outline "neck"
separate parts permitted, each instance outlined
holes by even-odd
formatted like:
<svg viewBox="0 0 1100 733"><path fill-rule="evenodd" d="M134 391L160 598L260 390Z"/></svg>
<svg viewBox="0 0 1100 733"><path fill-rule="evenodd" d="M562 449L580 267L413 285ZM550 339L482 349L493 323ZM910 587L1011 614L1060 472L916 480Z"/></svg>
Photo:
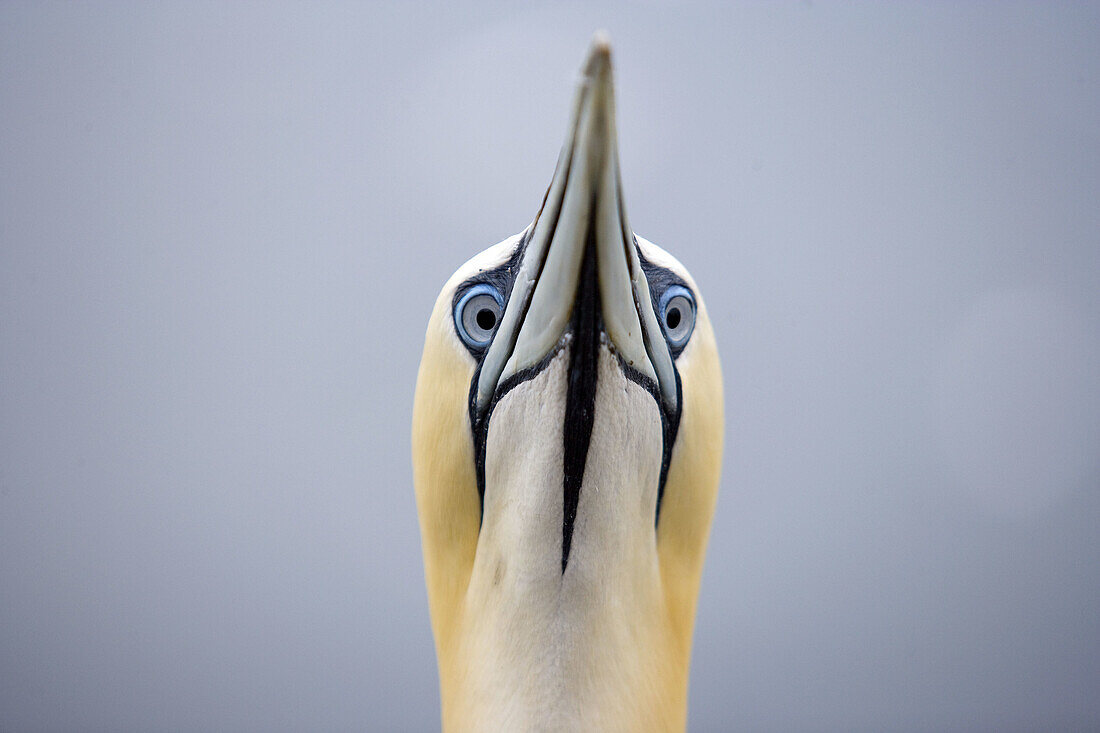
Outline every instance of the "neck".
<svg viewBox="0 0 1100 733"><path fill-rule="evenodd" d="M671 620L662 583L654 525L662 439L659 419L631 420L603 402L628 392L630 409L658 410L651 395L622 376L611 353L601 349L591 444L579 493L568 561L563 570L563 481L561 452L551 448L563 445L563 420L553 418L567 409L551 396L565 393L569 354L564 349L543 372L504 397L495 408L488 437L487 455L501 455L504 441L516 433L534 437L505 460L487 462L484 516L469 585L449 638L439 648L445 724L449 730L672 730L684 727L690 629L686 639ZM598 445L622 444L628 442L614 457L599 452ZM623 466L623 456L646 456L645 465ZM653 426L623 437L621 424ZM520 406L541 403L547 412L533 416Z"/></svg>

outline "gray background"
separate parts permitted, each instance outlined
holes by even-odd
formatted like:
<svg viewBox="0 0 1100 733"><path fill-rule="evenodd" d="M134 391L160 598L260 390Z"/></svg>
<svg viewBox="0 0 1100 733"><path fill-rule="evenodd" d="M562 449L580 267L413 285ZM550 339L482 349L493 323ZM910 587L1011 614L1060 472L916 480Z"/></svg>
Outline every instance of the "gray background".
<svg viewBox="0 0 1100 733"><path fill-rule="evenodd" d="M411 484L408 421L423 329L439 286L465 258L522 228L534 214L553 169L579 64L592 30L606 26L615 40L624 182L632 224L694 270L724 352L728 424L725 469L699 607L690 706L695 731L1082 730L1100 726L1100 5L936 4L565 5L537 9L495 5L48 4L4 2L0 21L0 730L428 730L438 725L437 687Z"/></svg>

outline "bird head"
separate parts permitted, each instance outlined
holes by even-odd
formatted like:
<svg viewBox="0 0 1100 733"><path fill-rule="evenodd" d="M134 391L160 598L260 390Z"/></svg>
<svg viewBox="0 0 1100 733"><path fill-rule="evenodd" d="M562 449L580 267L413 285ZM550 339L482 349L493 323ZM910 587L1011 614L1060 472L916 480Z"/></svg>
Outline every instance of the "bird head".
<svg viewBox="0 0 1100 733"><path fill-rule="evenodd" d="M620 178L610 51L606 38L598 34L587 54L565 141L550 186L532 223L522 232L470 258L446 283L430 317L418 378L413 421L414 478L446 719L484 728L522 726L526 715L560 715L562 723L584 725L633 705L635 696L648 696L669 710L672 722L682 718L696 597L719 477L723 434L722 380L714 336L701 293L688 271L666 251L634 234L628 223ZM486 707L472 700L485 695L505 695L508 701Z"/></svg>

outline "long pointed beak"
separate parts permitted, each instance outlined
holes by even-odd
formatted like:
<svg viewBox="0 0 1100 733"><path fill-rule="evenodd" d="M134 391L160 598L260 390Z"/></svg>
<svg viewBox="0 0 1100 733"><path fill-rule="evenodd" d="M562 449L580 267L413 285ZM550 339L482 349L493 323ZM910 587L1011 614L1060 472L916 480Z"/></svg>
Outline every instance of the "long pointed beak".
<svg viewBox="0 0 1100 733"><path fill-rule="evenodd" d="M572 122L540 212L527 232L526 247L511 295L493 341L482 364L475 395L477 415L484 415L500 385L545 361L562 343L574 312L585 255L596 264L602 329L624 364L657 386L666 410L676 409L677 391L672 360L651 303L648 282L642 270L632 230L627 222L620 181L610 47L606 35L597 33L591 44L573 106Z"/></svg>

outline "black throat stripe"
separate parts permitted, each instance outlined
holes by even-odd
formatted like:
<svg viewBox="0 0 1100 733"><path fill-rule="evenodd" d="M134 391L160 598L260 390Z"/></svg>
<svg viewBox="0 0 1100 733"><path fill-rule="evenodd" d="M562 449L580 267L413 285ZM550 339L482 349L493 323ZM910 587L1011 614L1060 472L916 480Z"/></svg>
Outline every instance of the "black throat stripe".
<svg viewBox="0 0 1100 733"><path fill-rule="evenodd" d="M587 457L593 429L602 320L596 257L595 226L589 225L571 323L573 337L570 352L567 392L563 430L563 471L562 574L567 567Z"/></svg>
<svg viewBox="0 0 1100 733"><path fill-rule="evenodd" d="M567 567L579 504L580 492L593 429L601 335L604 327L598 281L597 256L594 229L590 224L567 335L536 364L508 377L498 384L488 408L482 415L477 408L477 390L485 349L470 351L479 360L470 385L468 408L473 441L476 481L480 512L479 523L484 519L486 486L485 473L489 423L497 403L514 388L533 378L546 369L563 348L570 348L563 432L563 483L562 574ZM659 385L623 360L620 354L617 361L624 375L652 396L660 411L663 437L662 456L654 520L655 528L659 522L672 450L677 436L682 406L682 391L679 373L674 364L676 407L670 410L662 398ZM513 282L526 250L527 240L525 236L506 263L495 269L479 273L470 283L490 282L510 297ZM633 242L650 285L652 301L650 306L657 310L659 292L670 283L684 284L675 274L648 262ZM455 305L465 288L460 286L455 295ZM674 360L680 350L672 351Z"/></svg>

